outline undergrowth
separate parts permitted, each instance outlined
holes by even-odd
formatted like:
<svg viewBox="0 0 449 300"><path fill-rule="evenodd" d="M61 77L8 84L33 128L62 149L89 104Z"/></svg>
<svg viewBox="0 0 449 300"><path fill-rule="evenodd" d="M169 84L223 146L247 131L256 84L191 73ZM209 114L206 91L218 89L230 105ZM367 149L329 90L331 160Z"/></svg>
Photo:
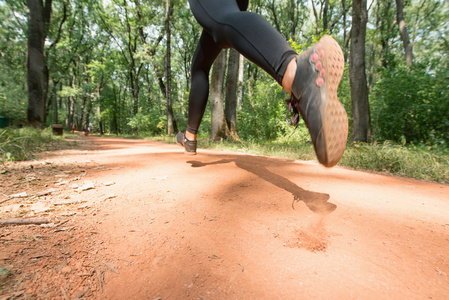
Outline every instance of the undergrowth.
<svg viewBox="0 0 449 300"><path fill-rule="evenodd" d="M423 146L403 146L387 141L383 143L374 143L370 144L362 143L348 143L344 154L338 165L360 170L376 172L428 181L432 181L442 183L449 183L449 150L446 148L435 148ZM224 140L219 143L213 143L206 139L199 139L199 148L208 148L222 150L226 150L248 154L287 158L312 161L316 161L316 157L314 151L313 146L310 141L292 137L286 137L273 141L228 141ZM159 138L159 140L167 142L173 142L173 138Z"/></svg>
<svg viewBox="0 0 449 300"><path fill-rule="evenodd" d="M54 136L50 128L42 130L27 127L19 129L11 129L9 128L0 130L0 163L3 163L7 161L19 161L33 159L33 154L39 151L43 151L48 150L49 147L56 144L60 144L64 139L60 136Z"/></svg>
<svg viewBox="0 0 449 300"><path fill-rule="evenodd" d="M449 183L449 155L447 149L433 149L429 147L419 146L406 146L398 145L387 141L381 144L376 143L370 144L361 144L355 143L351 144L347 147L340 163L343 166L348 166L356 169L373 171L391 174L428 181L434 181L442 183Z"/></svg>
<svg viewBox="0 0 449 300"><path fill-rule="evenodd" d="M445 147L434 148L426 146L405 146L386 141L382 143L348 143L344 154L338 165L360 170L378 172L422 180L444 183L449 183L449 150ZM248 154L295 159L310 161L317 161L311 142L307 139L308 135L299 127L293 135L287 135L272 141L254 140L243 141L223 140L218 143L210 142L207 136L199 136L199 147L213 149L230 151ZM64 138L52 135L51 129L40 130L29 128L21 129L7 129L0 132L0 162L32 159L34 152L48 150L56 144L64 144ZM160 136L146 137L152 140L174 143L174 137ZM140 136L135 138L144 138Z"/></svg>

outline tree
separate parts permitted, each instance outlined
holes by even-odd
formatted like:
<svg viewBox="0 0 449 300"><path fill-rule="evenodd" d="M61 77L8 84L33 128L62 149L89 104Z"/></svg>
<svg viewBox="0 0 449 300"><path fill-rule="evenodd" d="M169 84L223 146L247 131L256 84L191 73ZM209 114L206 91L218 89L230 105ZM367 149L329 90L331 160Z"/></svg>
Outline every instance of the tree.
<svg viewBox="0 0 449 300"><path fill-rule="evenodd" d="M10 124L26 121L27 95L27 76L26 67L27 45L27 22L22 20L25 18L17 18L16 15L26 17L26 3L9 1L8 5L0 5L0 40L0 116L8 117L11 121Z"/></svg>
<svg viewBox="0 0 449 300"><path fill-rule="evenodd" d="M214 63L211 76L210 87L210 96L211 118L211 140L218 141L222 138L227 138L228 135L226 121L224 114L223 97L223 89L224 77L226 69L226 51L222 50L216 59Z"/></svg>
<svg viewBox="0 0 449 300"><path fill-rule="evenodd" d="M240 110L242 109L243 101L243 95L244 75L244 59L243 55L239 55L239 59L238 76L238 81L237 100L237 109Z"/></svg>
<svg viewBox="0 0 449 300"><path fill-rule="evenodd" d="M174 0L79 0L75 1L25 0L0 0L0 114L8 117L16 123L25 119L28 104L31 112L39 112L37 124L48 124L55 122L76 123L79 129L86 124L93 124L93 130L101 132L158 134L178 131L171 124L171 120L185 123L190 85L190 66L201 28L189 9L186 1ZM390 118L397 118L398 110L395 106L400 99L405 109L413 107L413 111L407 111L407 126L403 128L407 140L422 142L447 140L447 92L449 52L448 2L440 0L417 0L410 2L372 1L369 9L361 0L354 3L354 17L349 16L353 1L343 0L313 0L309 9L304 9L308 2L304 0L251 0L249 10L260 14L268 20L288 39L294 40L300 51L327 30L345 47L345 57L350 63L350 75L344 77L338 93L348 110L352 100L353 113L350 117L354 140L370 140L370 106L377 121L372 124L375 137L397 139L399 130L388 125ZM286 132L281 118L285 113L282 99L285 95L273 82L272 78L252 63L240 59L237 109L233 108L235 69L230 51L226 80L226 93L223 92L223 80L216 77L212 79L211 105L205 109L212 109L213 139L227 138L231 128L241 139L254 138L274 139ZM404 52L403 36L394 26L403 24L402 19L407 24L406 28L412 50L412 67L407 68ZM31 80L30 95L45 94L32 101L24 101L27 97L27 66L36 79L34 87ZM36 28L41 30L37 40L38 51L27 49L26 44L32 40ZM210 114L206 112L202 131L210 130ZM404 80L395 80L402 88L385 84L400 74ZM215 91L221 98L225 93L225 106L220 99L217 110ZM423 133L428 126L433 139ZM413 91L414 106L408 103ZM40 5L40 9L28 9L34 4ZM217 74L226 75L225 66ZM33 54L43 52L37 60ZM236 124L236 111L240 118ZM372 97L368 104L367 93ZM410 74L401 75L404 70Z"/></svg>
<svg viewBox="0 0 449 300"><path fill-rule="evenodd" d="M404 4L402 0L396 0L397 12L397 21L400 33L404 48L406 61L406 65L410 68L412 64L413 60L413 48L409 38L408 32L404 18L403 13Z"/></svg>
<svg viewBox="0 0 449 300"><path fill-rule="evenodd" d="M303 27L307 19L306 16L307 9L305 5L305 1L301 0L291 0L285 1L272 0L268 1L261 1L256 5L262 9L262 11L257 12L262 14L265 9L269 14L266 18L271 21L271 22L277 31L281 33L286 39L298 40L298 33L297 29Z"/></svg>
<svg viewBox="0 0 449 300"><path fill-rule="evenodd" d="M166 46L165 67L166 87L167 85L166 92L166 103L167 125L167 135L174 135L178 131L172 108L171 85L171 27L172 5L170 0L166 0L165 28L166 36Z"/></svg>
<svg viewBox="0 0 449 300"><path fill-rule="evenodd" d="M239 70L239 60L240 54L234 49L230 49L229 53L228 64L228 70L226 80L226 90L225 113L226 121L230 134L233 138L238 139L236 119L237 97L237 90Z"/></svg>
<svg viewBox="0 0 449 300"><path fill-rule="evenodd" d="M27 0L27 5L29 9L28 26L28 57L27 61L28 79L28 97L27 120L31 125L41 127L45 121L45 105L48 88L48 70L44 54L44 46L46 37L47 27L51 17L51 12L52 0L45 0L45 7L42 0Z"/></svg>
<svg viewBox="0 0 449 300"><path fill-rule="evenodd" d="M321 0L312 0L311 2L312 6L312 10L315 18L315 34L319 35L324 32L332 33L334 28L341 20L343 16L347 13L346 8L344 4L342 4L342 11L337 11L337 1Z"/></svg>
<svg viewBox="0 0 449 300"><path fill-rule="evenodd" d="M367 142L371 139L370 110L369 112L368 92L365 69L365 45L366 33L367 13L366 0L353 0L352 22L349 67L350 77L353 125L352 137L352 141Z"/></svg>

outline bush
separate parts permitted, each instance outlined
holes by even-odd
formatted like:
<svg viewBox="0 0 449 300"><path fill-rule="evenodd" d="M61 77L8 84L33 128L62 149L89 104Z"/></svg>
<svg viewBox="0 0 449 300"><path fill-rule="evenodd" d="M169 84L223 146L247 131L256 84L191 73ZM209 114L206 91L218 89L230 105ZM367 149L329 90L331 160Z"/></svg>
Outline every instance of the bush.
<svg viewBox="0 0 449 300"><path fill-rule="evenodd" d="M267 82L259 81L256 88L254 90L252 98L244 99L242 111L238 111L238 131L239 137L245 140L273 140L282 135L286 134L288 126L285 121L285 117L287 110L287 106L284 101L287 97L286 93L278 85L273 83L272 81L268 83Z"/></svg>
<svg viewBox="0 0 449 300"><path fill-rule="evenodd" d="M163 120L159 114L155 109L150 109L147 111L142 110L144 109L139 109L138 113L134 117L130 118L127 125L141 133L143 132L151 134L163 134L166 130L166 120Z"/></svg>
<svg viewBox="0 0 449 300"><path fill-rule="evenodd" d="M28 128L16 129L6 129L0 132L0 162L4 163L6 161L15 161L26 160L32 158L33 153L40 150L47 150L47 145L56 140L62 140L62 137L53 136L50 128L43 130L35 129L26 127Z"/></svg>
<svg viewBox="0 0 449 300"><path fill-rule="evenodd" d="M416 65L409 71L402 66L392 69L385 69L383 73L383 79L379 81L371 95L373 128L373 132L376 140L392 140L403 144L412 143L438 144L443 145L449 143L449 98L447 90L447 74L432 74L428 72L424 65Z"/></svg>
<svg viewBox="0 0 449 300"><path fill-rule="evenodd" d="M406 147L387 141L381 144L375 143L371 144L353 143L348 146L339 164L345 166L349 166L356 169L373 171L398 175L418 179L435 181L443 183L449 182L449 158L444 148L434 150L427 148L414 146Z"/></svg>

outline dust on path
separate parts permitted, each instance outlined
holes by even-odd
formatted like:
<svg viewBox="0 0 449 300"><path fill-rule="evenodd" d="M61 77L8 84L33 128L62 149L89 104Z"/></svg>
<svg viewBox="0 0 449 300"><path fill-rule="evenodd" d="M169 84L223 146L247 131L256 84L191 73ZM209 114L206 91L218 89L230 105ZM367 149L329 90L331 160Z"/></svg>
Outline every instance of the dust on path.
<svg viewBox="0 0 449 300"><path fill-rule="evenodd" d="M39 227L0 227L1 238L9 240L20 232L34 230L31 236L44 236L41 242L29 241L42 252L54 252L59 254L38 263L29 271L19 253L24 244L5 243L0 250L7 251L13 247L16 255L4 255L3 264L20 266L22 272L12 274L7 280L23 298L157 299L308 299L447 299L449 292L449 186L354 171L342 168L327 169L315 163L214 151L199 150L198 156L187 156L179 146L147 141L91 137L83 142L85 150L67 150L47 153L42 161L77 174L86 172L77 182L92 181L96 188L76 193L67 188L44 199L48 202L56 199L82 199L82 203L69 204L63 209L53 209L49 217L67 221L73 230L55 233ZM73 216L61 212L76 211ZM3 288L10 295L15 291Z"/></svg>

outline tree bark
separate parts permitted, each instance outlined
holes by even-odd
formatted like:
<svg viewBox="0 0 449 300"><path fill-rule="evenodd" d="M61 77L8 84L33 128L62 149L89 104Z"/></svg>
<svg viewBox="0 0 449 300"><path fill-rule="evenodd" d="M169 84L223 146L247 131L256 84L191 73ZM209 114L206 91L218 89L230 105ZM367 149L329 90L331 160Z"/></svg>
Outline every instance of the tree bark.
<svg viewBox="0 0 449 300"><path fill-rule="evenodd" d="M88 99L88 95L85 93L83 93L82 98L80 113L80 116L79 127L81 130L83 129L85 124L84 123L85 117L87 113L87 108L91 101ZM88 71L87 66L89 61L88 58L87 58L85 63L83 65L84 71L87 75ZM90 78L86 77L84 79L84 84L87 86L89 83L89 79Z"/></svg>
<svg viewBox="0 0 449 300"><path fill-rule="evenodd" d="M100 135L103 135L104 133L104 129L102 120L101 115L101 106L100 104L97 108L97 113L99 121L99 129Z"/></svg>
<svg viewBox="0 0 449 300"><path fill-rule="evenodd" d="M214 63L211 76L210 89L211 122L211 140L218 141L222 138L227 138L228 135L226 123L226 120L224 116L223 97L223 85L226 66L226 51L221 51Z"/></svg>
<svg viewBox="0 0 449 300"><path fill-rule="evenodd" d="M131 24L133 22L128 16L128 8L126 0L123 0L123 7L125 11L125 15L127 31L127 50L129 55L129 59L127 59L128 65L129 80L130 84L132 97L133 101L133 106L132 113L133 111L133 116L137 116L139 106L140 90L140 83L139 78L143 65L136 62L137 39L134 35L134 29ZM134 134L137 134L137 130L136 128L132 130ZM137 16L139 19L139 15L137 12Z"/></svg>
<svg viewBox="0 0 449 300"><path fill-rule="evenodd" d="M413 52L412 45L409 38L408 32L404 18L403 14L403 10L404 4L402 0L396 0L397 12L397 21L401 37L402 40L405 53L406 65L410 68L412 64L413 60Z"/></svg>
<svg viewBox="0 0 449 300"><path fill-rule="evenodd" d="M314 0L311 1L314 17L315 15L315 20L316 24L315 33L318 35L320 31L320 25L319 27L320 23L320 16L317 11L316 8Z"/></svg>
<svg viewBox="0 0 449 300"><path fill-rule="evenodd" d="M353 126L352 141L366 142L370 141L371 137L370 112L369 107L367 86L365 68L365 47L366 31L367 15L366 0L354 0L353 5L351 39L349 65L351 92L352 110Z"/></svg>
<svg viewBox="0 0 449 300"><path fill-rule="evenodd" d="M42 0L27 0L27 5L29 9L28 26L28 44L27 67L28 97L27 118L27 122L33 126L39 127L43 125L45 121L45 104L48 87L48 70L46 64L44 53L44 45L46 37L46 28L50 20L52 0L46 0L44 5Z"/></svg>
<svg viewBox="0 0 449 300"><path fill-rule="evenodd" d="M290 19L292 23L292 24L290 27L290 37L293 41L295 38L296 30L297 26L297 22L296 13L297 6L294 0L290 0Z"/></svg>
<svg viewBox="0 0 449 300"><path fill-rule="evenodd" d="M329 29L329 19L328 15L329 5L329 0L325 0L324 2L323 15L323 31L325 31Z"/></svg>
<svg viewBox="0 0 449 300"><path fill-rule="evenodd" d="M166 47L165 66L166 88L166 103L167 125L167 133L169 136L173 135L178 131L172 107L171 90L171 24L172 6L170 0L166 0L165 30L166 32Z"/></svg>
<svg viewBox="0 0 449 300"><path fill-rule="evenodd" d="M50 97L51 101L51 105L53 106L53 124L58 124L58 107L57 90L59 82L53 79L53 85L52 83L53 89L53 90Z"/></svg>
<svg viewBox="0 0 449 300"><path fill-rule="evenodd" d="M68 110L66 122L66 129L71 131L74 123L75 105L74 95L70 95L69 97L68 95L68 104L67 106ZM71 84L71 86L73 89L74 91L76 88L76 83L75 85L76 80L75 67L72 72L73 72Z"/></svg>
<svg viewBox="0 0 449 300"><path fill-rule="evenodd" d="M226 81L226 89L225 112L227 126L230 132L230 136L231 136L235 139L239 139L238 137L236 125L237 91L238 78L239 68L239 58L240 54L234 49L230 49L228 61L228 69Z"/></svg>
<svg viewBox="0 0 449 300"><path fill-rule="evenodd" d="M239 55L239 63L238 82L237 102L237 109L240 110L242 109L243 105L243 90L244 70L244 59L243 55Z"/></svg>
<svg viewBox="0 0 449 300"><path fill-rule="evenodd" d="M272 0L270 4L270 8L272 12L273 18L274 27L275 27L278 32L281 32L281 29L277 18L278 14L275 7L275 0Z"/></svg>
<svg viewBox="0 0 449 300"><path fill-rule="evenodd" d="M344 50L343 48L344 58L345 62L347 62L348 54L348 48L346 45L347 34L346 13L346 0L341 0L342 7L343 13L343 32Z"/></svg>

